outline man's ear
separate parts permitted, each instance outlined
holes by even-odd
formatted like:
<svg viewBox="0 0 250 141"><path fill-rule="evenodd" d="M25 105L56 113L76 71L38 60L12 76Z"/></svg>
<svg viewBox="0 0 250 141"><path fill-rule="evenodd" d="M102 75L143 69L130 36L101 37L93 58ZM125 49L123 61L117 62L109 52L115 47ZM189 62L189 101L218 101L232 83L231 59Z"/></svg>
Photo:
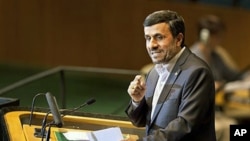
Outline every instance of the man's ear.
<svg viewBox="0 0 250 141"><path fill-rule="evenodd" d="M176 42L177 46L181 46L181 45L183 41L184 35L181 33L179 33L176 37Z"/></svg>

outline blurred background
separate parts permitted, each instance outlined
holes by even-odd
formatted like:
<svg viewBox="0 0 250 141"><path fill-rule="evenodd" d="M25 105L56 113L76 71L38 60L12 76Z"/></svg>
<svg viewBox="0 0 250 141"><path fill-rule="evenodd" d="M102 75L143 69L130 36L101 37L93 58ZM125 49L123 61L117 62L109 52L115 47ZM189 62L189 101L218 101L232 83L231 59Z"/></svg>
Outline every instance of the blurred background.
<svg viewBox="0 0 250 141"><path fill-rule="evenodd" d="M20 106L30 106L33 98L36 94L50 91L56 97L60 107L65 107L70 108L78 106L91 97L95 97L97 101L95 104L83 109L84 111L125 116L124 111L129 101L129 97L126 91L130 82L143 66L151 62L146 51L142 23L146 15L156 10L167 9L176 11L185 18L186 26L186 42L187 46L191 45L197 38L196 21L202 16L208 14L215 14L222 18L227 27L227 30L222 44L232 56L241 70L250 64L249 54L250 50L250 27L250 0L125 0L26 0L0 0L0 92L0 96L20 99ZM34 76L52 69L59 66L73 66L84 67L79 71L65 71L64 76L66 86L62 90L61 81L60 70L45 76L38 79ZM36 106L48 107L46 101L43 97L37 99ZM4 89L12 84L16 84L13 89ZM62 98L62 91L66 93L65 98ZM29 81L28 77L35 81ZM21 81L24 84L17 83Z"/></svg>

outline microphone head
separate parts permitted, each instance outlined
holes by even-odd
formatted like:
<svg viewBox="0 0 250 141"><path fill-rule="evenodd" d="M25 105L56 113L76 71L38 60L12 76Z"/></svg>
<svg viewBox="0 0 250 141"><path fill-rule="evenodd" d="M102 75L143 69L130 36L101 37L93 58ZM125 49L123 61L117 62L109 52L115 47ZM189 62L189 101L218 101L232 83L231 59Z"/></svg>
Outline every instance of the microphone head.
<svg viewBox="0 0 250 141"><path fill-rule="evenodd" d="M93 98L92 98L90 99L85 103L88 105L92 104L97 101Z"/></svg>
<svg viewBox="0 0 250 141"><path fill-rule="evenodd" d="M47 94L46 92L46 98L51 112L53 116L54 122L54 124L58 127L62 127L63 125L63 121L61 116L61 112L60 114L59 109L57 103L56 98L53 96L48 92Z"/></svg>

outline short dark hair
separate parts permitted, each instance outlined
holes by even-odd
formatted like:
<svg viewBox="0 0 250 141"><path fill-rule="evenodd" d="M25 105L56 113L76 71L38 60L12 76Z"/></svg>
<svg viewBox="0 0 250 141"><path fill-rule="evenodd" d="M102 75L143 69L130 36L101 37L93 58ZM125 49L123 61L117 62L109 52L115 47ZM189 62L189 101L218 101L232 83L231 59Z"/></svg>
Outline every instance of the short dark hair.
<svg viewBox="0 0 250 141"><path fill-rule="evenodd" d="M197 29L198 27L198 35L199 35L201 30L204 29L208 29L211 35L212 34L214 35L219 33L225 30L226 30L225 24L222 21L218 16L214 15L207 15L205 16L204 16L199 19Z"/></svg>
<svg viewBox="0 0 250 141"><path fill-rule="evenodd" d="M181 47L185 46L184 42L185 36L185 27L184 20L177 12L169 10L159 10L161 11L156 11L148 15L145 19L143 25L145 27L154 25L160 23L165 23L169 24L171 33L172 33L173 37L175 37L180 33L184 34L183 35L183 40L181 44Z"/></svg>

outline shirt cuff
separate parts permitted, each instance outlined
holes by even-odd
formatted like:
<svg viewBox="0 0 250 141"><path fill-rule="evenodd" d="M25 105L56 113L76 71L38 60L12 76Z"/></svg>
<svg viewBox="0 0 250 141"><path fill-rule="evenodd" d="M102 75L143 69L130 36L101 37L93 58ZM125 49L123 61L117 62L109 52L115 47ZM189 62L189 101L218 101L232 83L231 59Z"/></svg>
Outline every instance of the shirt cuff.
<svg viewBox="0 0 250 141"><path fill-rule="evenodd" d="M139 106L140 102L135 102L133 99L132 102L132 108L135 109Z"/></svg>

